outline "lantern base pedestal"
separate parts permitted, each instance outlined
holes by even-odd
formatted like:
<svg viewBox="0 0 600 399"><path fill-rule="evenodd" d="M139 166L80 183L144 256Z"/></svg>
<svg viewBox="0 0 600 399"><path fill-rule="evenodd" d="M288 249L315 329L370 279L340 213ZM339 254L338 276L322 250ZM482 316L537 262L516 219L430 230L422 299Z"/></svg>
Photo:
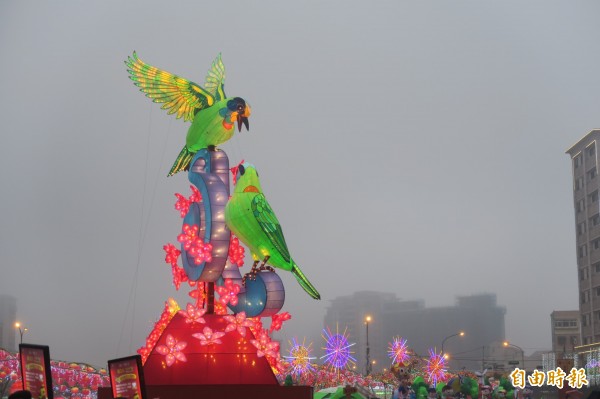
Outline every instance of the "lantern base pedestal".
<svg viewBox="0 0 600 399"><path fill-rule="evenodd" d="M273 399L313 399L313 387L309 386L293 386L263 385L247 384L245 385L172 385L168 386L164 385L150 385L146 386L147 399L178 399L185 398L189 399L218 398ZM98 399L113 399L110 387L98 388Z"/></svg>

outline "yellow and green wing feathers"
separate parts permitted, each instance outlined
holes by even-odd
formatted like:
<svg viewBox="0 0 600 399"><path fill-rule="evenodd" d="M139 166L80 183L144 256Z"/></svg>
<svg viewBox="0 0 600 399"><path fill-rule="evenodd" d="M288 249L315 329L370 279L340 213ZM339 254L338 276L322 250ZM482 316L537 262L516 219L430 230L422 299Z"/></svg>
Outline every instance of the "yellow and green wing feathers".
<svg viewBox="0 0 600 399"><path fill-rule="evenodd" d="M223 63L221 58L221 54L218 55L213 62L211 68L208 72L205 81L204 88L214 97L217 102L221 100L226 98L224 91L225 67Z"/></svg>
<svg viewBox="0 0 600 399"><path fill-rule="evenodd" d="M183 117L185 121L192 121L197 111L207 108L213 105L215 101L215 97L211 93L195 83L147 64L138 58L135 51L132 57L129 57L125 63L128 68L129 76L136 86L156 103L163 103L161 109L168 109L168 114L176 114L177 119Z"/></svg>

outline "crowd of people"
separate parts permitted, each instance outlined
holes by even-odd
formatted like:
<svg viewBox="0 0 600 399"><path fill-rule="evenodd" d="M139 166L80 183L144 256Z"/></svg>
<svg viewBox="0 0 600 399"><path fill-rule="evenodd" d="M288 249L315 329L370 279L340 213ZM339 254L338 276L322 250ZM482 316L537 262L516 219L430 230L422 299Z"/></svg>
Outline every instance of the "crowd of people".
<svg viewBox="0 0 600 399"><path fill-rule="evenodd" d="M447 384L443 382L427 387L427 394L426 399L533 399L533 389L530 385L526 385L523 389L514 388L510 385L510 391L507 391L505 382L499 381L493 377L485 378L482 375L477 382L473 381L470 387L462 381L468 379L468 377L463 379L459 377L459 381L451 384ZM409 376L407 374L404 378L400 378L400 384L394 389L392 399L424 399L424 394L417 394L419 389L423 389L410 382Z"/></svg>

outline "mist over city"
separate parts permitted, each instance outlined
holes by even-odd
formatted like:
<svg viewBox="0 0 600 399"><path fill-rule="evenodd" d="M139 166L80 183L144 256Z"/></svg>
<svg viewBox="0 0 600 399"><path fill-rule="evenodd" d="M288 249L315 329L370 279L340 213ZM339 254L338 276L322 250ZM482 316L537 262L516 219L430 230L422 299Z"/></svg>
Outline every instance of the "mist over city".
<svg viewBox="0 0 600 399"><path fill-rule="evenodd" d="M185 172L166 177L184 142L189 125L160 109L133 85L124 62L134 52L147 63L200 83L219 52L226 68L226 94L243 97L252 108L249 126L218 147L227 152L232 166L244 160L256 166L263 189L282 226L291 255L320 294L321 300L311 299L289 271L277 270L285 287L284 311L293 316L275 335L284 351L291 339L312 341L316 357L322 356L323 328L349 328L351 341L357 342L358 367L364 367L364 317L372 313L370 347L382 368L389 342L396 336L417 335L418 328L436 332L417 346L439 348L446 337L464 330L466 334L446 341L446 349L463 353L464 367L482 369L479 347L504 340L522 349L523 356L553 350L551 312L579 310L577 229L572 158L565 152L600 124L600 27L597 22L600 3L551 1L375 2L350 1L169 3L130 0L93 2L0 1L0 186L2 190L0 213L0 294L15 298L14 320L2 319L2 341L13 352L21 338L14 321L27 328L22 342L49 345L52 358L104 367L109 359L133 355L144 343L170 296L183 307L192 300L187 283L177 292L162 246L176 242L182 225L174 193L191 194ZM488 330L476 323L462 326L454 309L469 302L468 297L488 302L481 317L496 317ZM370 295L387 298L388 308L351 308L354 325L335 312L343 298ZM409 302L432 315L424 325L399 310ZM247 249L242 274L248 272L253 261Z"/></svg>

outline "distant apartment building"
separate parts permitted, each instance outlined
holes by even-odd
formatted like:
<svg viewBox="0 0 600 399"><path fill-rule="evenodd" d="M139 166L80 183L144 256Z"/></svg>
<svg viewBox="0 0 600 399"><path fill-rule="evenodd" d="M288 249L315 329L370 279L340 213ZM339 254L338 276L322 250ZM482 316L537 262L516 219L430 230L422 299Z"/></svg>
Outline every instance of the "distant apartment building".
<svg viewBox="0 0 600 399"><path fill-rule="evenodd" d="M16 351L16 336L14 324L16 319L16 300L14 297L7 295L0 295L0 348L2 348L11 351Z"/></svg>
<svg viewBox="0 0 600 399"><path fill-rule="evenodd" d="M572 161L573 195L575 220L576 252L579 294L579 304L580 334L579 345L587 345L600 342L600 204L599 200L600 180L598 176L598 148L600 137L600 130L593 130L585 136L565 152L570 155Z"/></svg>
<svg viewBox="0 0 600 399"><path fill-rule="evenodd" d="M384 308L391 306L402 306L395 294L366 291L362 291L346 296L338 297L332 300L324 319L325 328L329 328L334 333L348 333L350 343L356 343L351 348L353 357L357 359L356 364L358 372L366 373L366 338L367 334L366 317L370 315L369 332L370 362L376 361L372 370L379 370L389 367L386 354L388 337L384 334L383 327Z"/></svg>
<svg viewBox="0 0 600 399"><path fill-rule="evenodd" d="M579 311L575 310L569 311L552 311L551 316L552 346L552 351L558 354L572 353L575 351L575 347L579 345L580 334Z"/></svg>
<svg viewBox="0 0 600 399"><path fill-rule="evenodd" d="M427 356L430 348L434 348L440 353L444 342L444 351L450 355L452 368L466 367L470 369L479 369L485 359L486 346L495 341L503 341L505 337L505 308L497 305L495 294L486 294L458 297L454 306L426 308L424 300L408 301L399 300L394 294L365 291L334 299L328 309L325 318L325 325L335 329L336 323L341 330L347 328L351 342L357 342L353 347L359 371L364 372L366 367L366 327L365 318L368 314L372 319L369 326L370 361L374 361L373 370L378 371L390 367L391 363L387 355L388 345L397 336L407 339L408 346L420 356ZM461 330L466 333L464 337L457 335Z"/></svg>

